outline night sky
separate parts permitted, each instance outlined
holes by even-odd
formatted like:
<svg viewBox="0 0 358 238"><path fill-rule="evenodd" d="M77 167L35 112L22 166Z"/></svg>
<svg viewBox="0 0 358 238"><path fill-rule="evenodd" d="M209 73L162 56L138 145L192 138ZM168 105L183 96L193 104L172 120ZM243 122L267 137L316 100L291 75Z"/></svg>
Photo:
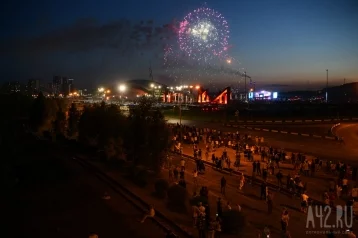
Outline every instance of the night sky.
<svg viewBox="0 0 358 238"><path fill-rule="evenodd" d="M211 66L213 71L203 73L203 68L191 67L189 74L183 63L179 71L163 66L164 46L177 44L176 28L180 20L197 8L204 6L204 1L184 0L156 0L86 1L8 1L1 6L1 69L3 82L14 80L24 81L31 78L39 78L45 81L51 81L53 75L60 75L74 78L78 87L94 87L105 84L113 84L130 79L147 79L149 74L148 65L152 64L154 80L171 85L194 82L210 86L238 85L239 76L214 69L246 70L260 89L275 88L280 90L296 88L304 89L325 87L326 69L329 69L329 80L331 85L342 84L345 77L347 82L358 81L358 0L319 0L281 1L259 0L242 1L236 0L206 1L206 6L220 12L227 20L230 30L229 48L228 53L234 59L233 64L223 66L224 61ZM146 38L145 26L153 27L157 33Z"/></svg>

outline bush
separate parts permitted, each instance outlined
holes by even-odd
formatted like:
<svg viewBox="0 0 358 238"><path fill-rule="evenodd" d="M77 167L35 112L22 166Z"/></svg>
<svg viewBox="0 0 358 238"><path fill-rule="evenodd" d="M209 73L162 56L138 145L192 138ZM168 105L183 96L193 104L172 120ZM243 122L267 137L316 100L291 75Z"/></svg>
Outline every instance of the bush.
<svg viewBox="0 0 358 238"><path fill-rule="evenodd" d="M62 134L56 134L56 140L60 142L63 142L67 140L65 136Z"/></svg>
<svg viewBox="0 0 358 238"><path fill-rule="evenodd" d="M148 171L147 173L146 169L137 167L135 166L133 166L128 169L128 173L127 178L128 178L137 185L143 188L147 186L148 182Z"/></svg>
<svg viewBox="0 0 358 238"><path fill-rule="evenodd" d="M136 175L134 180L137 185L143 188L147 186L148 182L147 179L148 181L148 173L145 169L141 169L141 171L140 169Z"/></svg>
<svg viewBox="0 0 358 238"><path fill-rule="evenodd" d="M111 165L117 168L121 168L125 167L126 163L126 161L122 159L119 159L111 161Z"/></svg>
<svg viewBox="0 0 358 238"><path fill-rule="evenodd" d="M193 198L190 201L190 205L193 206L198 206L198 205L200 202L204 205L208 204L208 198L204 196L197 196Z"/></svg>
<svg viewBox="0 0 358 238"><path fill-rule="evenodd" d="M231 234L239 234L244 229L246 222L245 218L242 212L241 212L237 210L226 210L228 211L224 211L222 215L222 230L224 233Z"/></svg>
<svg viewBox="0 0 358 238"><path fill-rule="evenodd" d="M167 180L163 179L160 179L155 182L155 195L159 198L165 198L167 194L167 192L169 188L169 184Z"/></svg>
<svg viewBox="0 0 358 238"><path fill-rule="evenodd" d="M51 141L52 137L52 136L51 132L46 130L47 131L43 131L43 135L45 139L50 139Z"/></svg>
<svg viewBox="0 0 358 238"><path fill-rule="evenodd" d="M172 185L168 190L168 205L169 209L175 212L179 212L184 213L187 211L187 203L188 195L186 189L181 186L177 185Z"/></svg>
<svg viewBox="0 0 358 238"><path fill-rule="evenodd" d="M132 178L134 179L139 172L140 170L138 167L134 166L130 166L127 171L128 173L128 177Z"/></svg>

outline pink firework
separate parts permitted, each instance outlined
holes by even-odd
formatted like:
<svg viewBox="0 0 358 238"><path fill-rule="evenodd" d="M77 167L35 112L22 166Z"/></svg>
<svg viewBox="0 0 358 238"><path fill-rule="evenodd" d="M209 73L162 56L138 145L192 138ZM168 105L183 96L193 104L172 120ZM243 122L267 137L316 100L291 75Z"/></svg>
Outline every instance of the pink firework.
<svg viewBox="0 0 358 238"><path fill-rule="evenodd" d="M228 49L229 30L227 22L221 14L214 10L206 7L202 7L188 14L180 23L178 31L178 39L180 50L184 51L189 58L207 62L215 58L226 58Z"/></svg>

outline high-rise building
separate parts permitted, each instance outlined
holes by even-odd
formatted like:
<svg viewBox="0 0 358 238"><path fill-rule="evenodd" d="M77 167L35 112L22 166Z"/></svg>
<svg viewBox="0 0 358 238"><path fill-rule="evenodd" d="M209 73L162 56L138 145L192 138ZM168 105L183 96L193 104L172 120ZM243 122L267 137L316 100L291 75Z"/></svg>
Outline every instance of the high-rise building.
<svg viewBox="0 0 358 238"><path fill-rule="evenodd" d="M12 81L14 82L10 82L9 85L9 91L12 93L18 92L22 91L19 89L21 89L21 85L19 81Z"/></svg>
<svg viewBox="0 0 358 238"><path fill-rule="evenodd" d="M68 78L66 77L62 77L61 82L61 94L65 96L67 96L69 94L68 83Z"/></svg>
<svg viewBox="0 0 358 238"><path fill-rule="evenodd" d="M16 93L20 92L22 88L21 89L21 85L20 82L16 81L10 81L12 82L8 82L3 85L2 84L1 91L1 92L6 93Z"/></svg>
<svg viewBox="0 0 358 238"><path fill-rule="evenodd" d="M47 91L51 94L53 94L53 83L51 82L47 84L47 87L45 87Z"/></svg>
<svg viewBox="0 0 358 238"><path fill-rule="evenodd" d="M52 87L53 94L56 95L56 96L61 94L61 87L62 81L62 77L58 76L54 76L53 78Z"/></svg>
<svg viewBox="0 0 358 238"><path fill-rule="evenodd" d="M52 85L53 93L56 95L61 95L59 94L66 96L70 94L73 90L73 79L68 79L67 77L55 76L54 75Z"/></svg>
<svg viewBox="0 0 358 238"><path fill-rule="evenodd" d="M27 89L27 93L31 95L38 94L40 91L40 80L38 79L29 79L28 82L26 89Z"/></svg>
<svg viewBox="0 0 358 238"><path fill-rule="evenodd" d="M73 93L75 88L74 87L74 82L73 84L74 80L75 79L68 79L68 81L69 93Z"/></svg>

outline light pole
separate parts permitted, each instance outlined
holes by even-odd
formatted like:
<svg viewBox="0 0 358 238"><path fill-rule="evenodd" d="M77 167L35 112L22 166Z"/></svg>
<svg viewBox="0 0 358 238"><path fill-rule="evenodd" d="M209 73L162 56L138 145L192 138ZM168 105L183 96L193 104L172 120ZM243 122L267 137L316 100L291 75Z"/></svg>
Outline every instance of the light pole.
<svg viewBox="0 0 358 238"><path fill-rule="evenodd" d="M328 69L326 69L326 103L328 103Z"/></svg>
<svg viewBox="0 0 358 238"><path fill-rule="evenodd" d="M127 89L126 85L122 84L121 86L120 84L118 88L120 92L120 101L122 101L122 95L126 90Z"/></svg>
<svg viewBox="0 0 358 238"><path fill-rule="evenodd" d="M181 89L182 91L182 86L181 84L179 88L178 88L180 92L179 103L179 117L180 133L180 154L182 157L182 136L183 138L182 133L182 106L181 108L182 104L182 96L181 96L182 94ZM182 80L181 81L182 83Z"/></svg>
<svg viewBox="0 0 358 238"><path fill-rule="evenodd" d="M245 103L247 100L247 88L246 75L246 71L244 72L245 80Z"/></svg>
<svg viewBox="0 0 358 238"><path fill-rule="evenodd" d="M154 88L155 86L152 82L150 86L152 90L152 95L154 99Z"/></svg>
<svg viewBox="0 0 358 238"><path fill-rule="evenodd" d="M182 103L182 97L181 88L178 89L180 90L179 97L179 117L180 127L182 124L182 109L181 111L182 107L181 109Z"/></svg>

